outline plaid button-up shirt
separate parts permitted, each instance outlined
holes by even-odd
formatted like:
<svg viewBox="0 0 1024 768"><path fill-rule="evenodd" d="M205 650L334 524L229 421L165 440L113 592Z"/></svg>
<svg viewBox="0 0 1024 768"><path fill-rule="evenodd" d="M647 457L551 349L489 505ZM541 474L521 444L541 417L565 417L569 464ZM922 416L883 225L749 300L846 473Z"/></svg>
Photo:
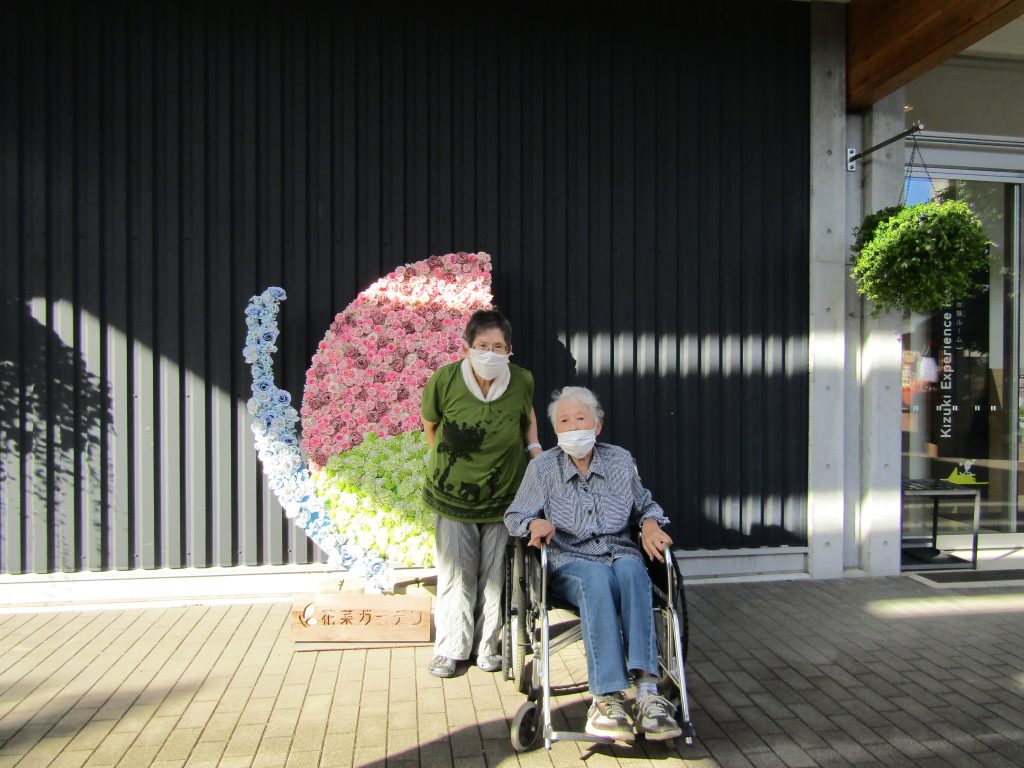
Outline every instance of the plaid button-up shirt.
<svg viewBox="0 0 1024 768"><path fill-rule="evenodd" d="M573 560L586 560L610 564L617 557L642 558L640 546L631 538L631 527L639 527L644 520L653 519L663 528L669 521L664 512L641 482L629 451L613 445L598 442L595 446L588 476L582 477L567 454L559 448L550 449L530 462L515 498L505 514L505 523L512 537L525 537L531 521L544 517L557 529L547 552L552 571Z"/></svg>

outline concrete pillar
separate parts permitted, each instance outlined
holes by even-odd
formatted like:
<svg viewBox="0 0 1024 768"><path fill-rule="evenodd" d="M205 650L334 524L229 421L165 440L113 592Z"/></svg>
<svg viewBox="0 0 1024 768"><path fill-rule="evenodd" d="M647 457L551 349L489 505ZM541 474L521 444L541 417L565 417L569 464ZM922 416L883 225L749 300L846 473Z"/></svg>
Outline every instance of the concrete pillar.
<svg viewBox="0 0 1024 768"><path fill-rule="evenodd" d="M851 310L861 312L861 348L858 368L861 396L861 475L859 520L861 569L873 577L900 573L901 390L900 377L902 358L901 334L903 314L890 312L873 319L868 313L872 307L865 300ZM904 178L904 142L898 141L878 151L861 161L863 212L870 212L898 203ZM904 94L902 89L877 103L865 114L863 124L863 144L865 149L905 130Z"/></svg>
<svg viewBox="0 0 1024 768"><path fill-rule="evenodd" d="M844 420L845 314L848 252L846 221L845 5L814 2L811 6L810 148L809 349L810 361L808 440L808 572L814 578L833 578L843 575L844 474Z"/></svg>

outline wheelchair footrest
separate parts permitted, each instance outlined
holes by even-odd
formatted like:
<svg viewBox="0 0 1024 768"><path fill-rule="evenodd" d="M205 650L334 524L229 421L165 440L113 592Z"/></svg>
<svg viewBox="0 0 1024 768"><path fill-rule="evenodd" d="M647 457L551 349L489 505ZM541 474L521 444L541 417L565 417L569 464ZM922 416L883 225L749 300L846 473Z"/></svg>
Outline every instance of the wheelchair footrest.
<svg viewBox="0 0 1024 768"><path fill-rule="evenodd" d="M596 736L583 732L561 731L551 730L548 737L551 742L564 741L569 741L586 742L602 744L632 744L633 742L622 741L609 738Z"/></svg>

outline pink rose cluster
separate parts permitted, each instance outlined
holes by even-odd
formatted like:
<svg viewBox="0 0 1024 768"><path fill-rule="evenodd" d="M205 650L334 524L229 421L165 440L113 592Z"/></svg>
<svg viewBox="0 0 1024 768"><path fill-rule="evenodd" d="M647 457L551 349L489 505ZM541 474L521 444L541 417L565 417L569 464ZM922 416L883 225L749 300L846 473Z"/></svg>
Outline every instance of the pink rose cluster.
<svg viewBox="0 0 1024 768"><path fill-rule="evenodd" d="M460 252L437 256L399 267L364 290L344 311L338 314L318 348L307 372L302 409L302 445L314 469L325 466L330 458L361 443L370 431L384 437L420 428L421 394L431 374L438 368L461 357L462 332L473 311L491 306L491 264L489 254Z"/></svg>

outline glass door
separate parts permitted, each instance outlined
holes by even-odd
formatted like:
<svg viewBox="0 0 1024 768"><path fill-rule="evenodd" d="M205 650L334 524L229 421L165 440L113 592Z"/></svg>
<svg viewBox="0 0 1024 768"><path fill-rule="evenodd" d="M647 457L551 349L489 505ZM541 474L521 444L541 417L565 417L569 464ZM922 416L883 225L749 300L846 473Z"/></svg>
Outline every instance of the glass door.
<svg viewBox="0 0 1024 768"><path fill-rule="evenodd" d="M1024 432L1024 372L1020 369L1024 351L1020 306L1021 185L994 181L912 178L908 179L907 204L919 203L938 195L966 201L978 215L993 246L986 291L943 310L908 316L903 335L903 487L940 487L980 491L980 519L975 521L973 497L961 494L943 498L903 498L904 568L970 565L976 522L982 533L1010 533L1024 530L1024 479L1020 462Z"/></svg>

